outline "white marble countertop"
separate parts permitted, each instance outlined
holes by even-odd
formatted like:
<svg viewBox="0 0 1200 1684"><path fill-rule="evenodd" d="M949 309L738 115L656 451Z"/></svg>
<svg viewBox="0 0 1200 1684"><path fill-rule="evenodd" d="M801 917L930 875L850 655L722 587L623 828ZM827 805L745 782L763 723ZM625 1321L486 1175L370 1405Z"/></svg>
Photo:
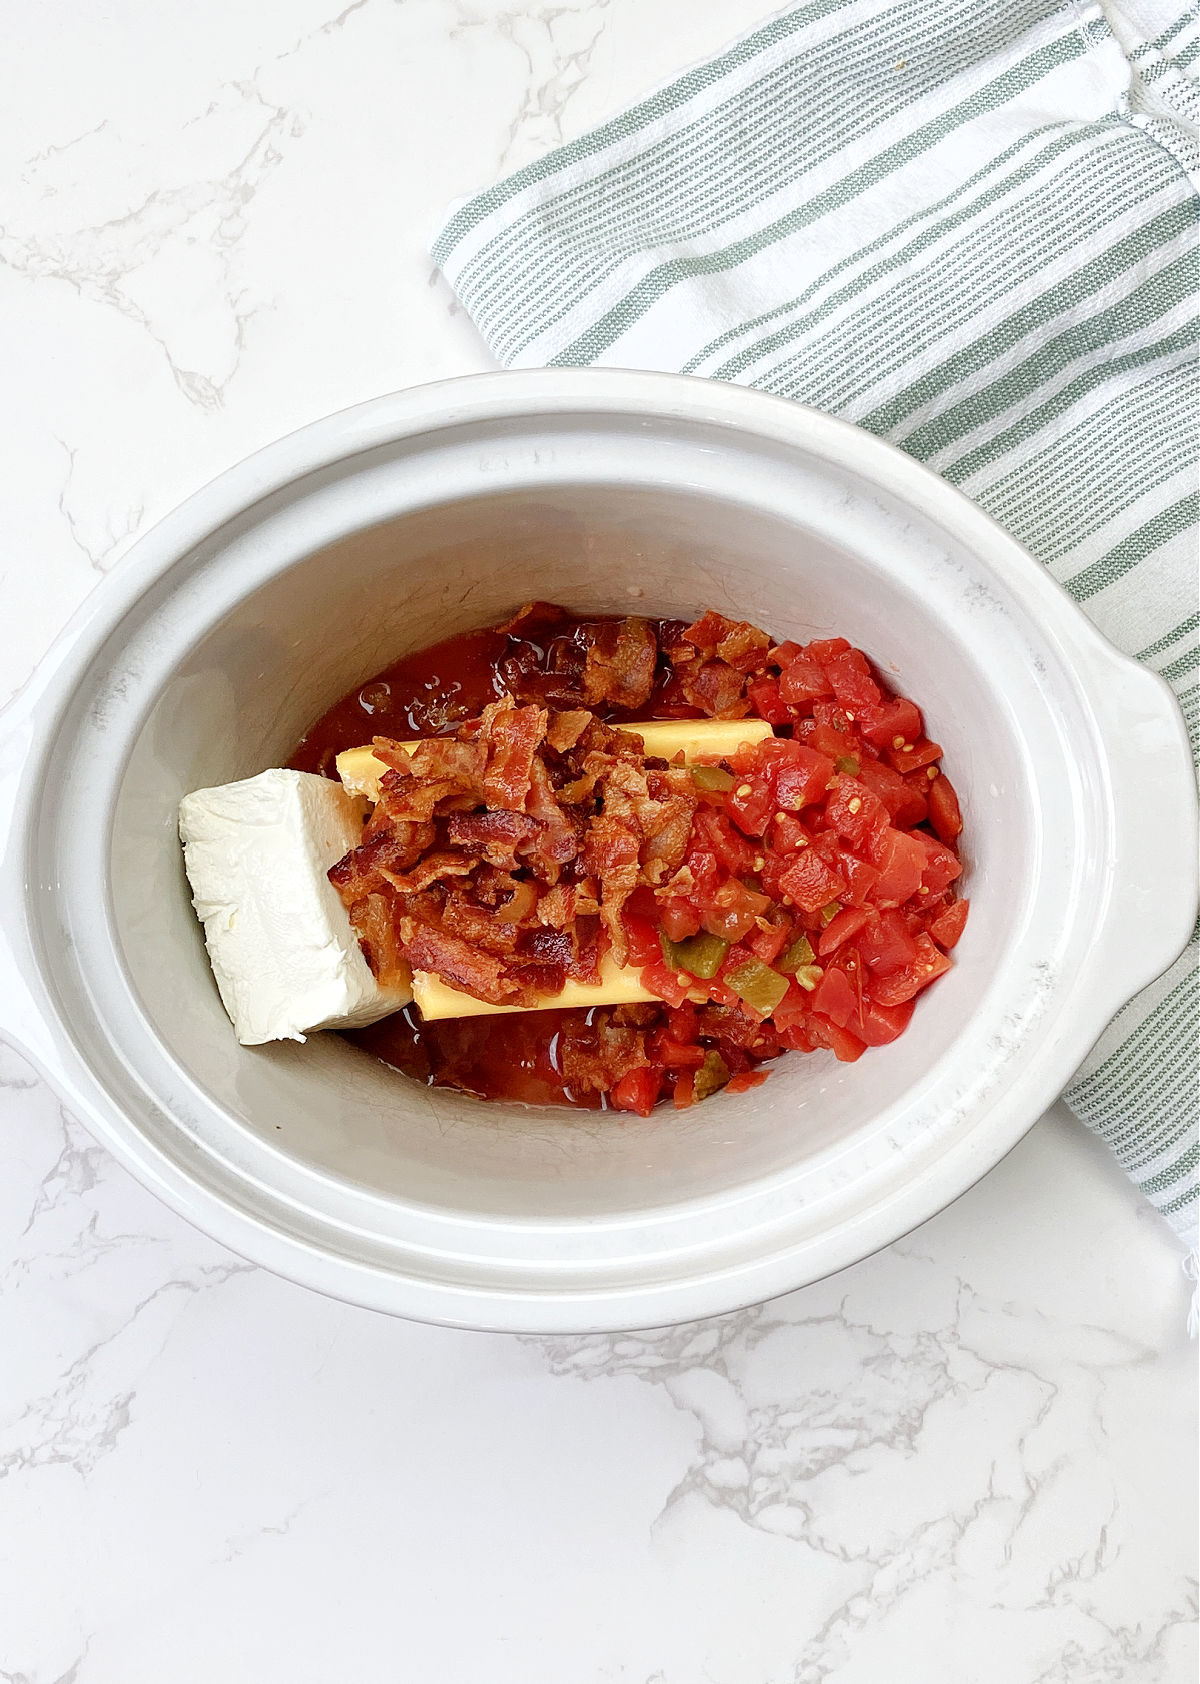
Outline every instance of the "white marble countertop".
<svg viewBox="0 0 1200 1684"><path fill-rule="evenodd" d="M832 1280L756 1310L664 1333L551 1339L473 1335L405 1324L324 1300L243 1264L162 1208L93 1144L19 1058L0 1047L0 1679L9 1684L577 1684L1183 1684L1194 1677L1194 1364L1177 1243L1083 1129L1054 1113L979 1187L901 1244ZM6 529L0 568L0 701L20 685L70 611L157 516L244 453L311 418L395 387L487 366L475 336L431 271L425 244L445 203L586 127L757 19L764 0L358 0L333 16L326 0L211 0L203 6L14 3L7 12L5 97L0 103L0 348Z"/></svg>

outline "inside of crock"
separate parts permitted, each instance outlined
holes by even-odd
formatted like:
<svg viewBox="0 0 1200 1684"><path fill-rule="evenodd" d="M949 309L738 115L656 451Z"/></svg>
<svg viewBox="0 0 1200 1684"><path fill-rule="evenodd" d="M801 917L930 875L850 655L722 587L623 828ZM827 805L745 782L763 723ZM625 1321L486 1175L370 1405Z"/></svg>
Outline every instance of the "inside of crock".
<svg viewBox="0 0 1200 1684"><path fill-rule="evenodd" d="M296 561L214 623L158 692L133 749L115 815L111 877L115 921L126 967L156 1033L192 1081L244 1128L313 1169L373 1194L509 1220L596 1217L691 1199L770 1176L813 1154L837 1152L896 1096L924 1085L989 986L993 957L1012 936L1009 914L1031 825L1022 767L1004 698L950 614L951 586L943 603L874 555L698 486L671 489L592 484L455 499L355 532ZM710 607L760 623L782 638L843 634L862 647L922 706L964 803L972 917L956 968L921 1005L904 1037L846 1067L826 1054L782 1058L760 1090L679 1112L662 1106L651 1118L501 1106L414 1085L332 1034L254 1050L238 1047L216 994L173 833L177 801L185 791L244 777L282 761L306 725L349 688L409 650L500 618L531 597L555 599L578 611L689 615Z"/></svg>

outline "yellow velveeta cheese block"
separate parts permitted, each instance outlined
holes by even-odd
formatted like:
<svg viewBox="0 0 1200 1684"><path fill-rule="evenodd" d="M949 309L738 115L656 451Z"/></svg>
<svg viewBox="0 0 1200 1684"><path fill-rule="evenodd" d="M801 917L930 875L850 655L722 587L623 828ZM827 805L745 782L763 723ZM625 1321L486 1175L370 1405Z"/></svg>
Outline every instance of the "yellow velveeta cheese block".
<svg viewBox="0 0 1200 1684"><path fill-rule="evenodd" d="M615 727L641 736L648 755L672 761L681 756L685 764L714 763L728 757L742 744L759 742L773 734L771 724L761 720L699 720L650 721ZM374 754L369 745L343 751L336 758L338 775L347 791L377 799L379 780L388 768ZM417 746L416 742L404 742L401 746L410 751Z"/></svg>
<svg viewBox="0 0 1200 1684"><path fill-rule="evenodd" d="M543 1009L575 1009L653 1001L659 998L643 986L637 970L617 966L609 953L600 964L600 981L594 985L568 981L559 993L540 997L536 1006L495 1006L451 988L434 974L418 971L412 977L413 1000L426 1021L467 1016L508 1014Z"/></svg>

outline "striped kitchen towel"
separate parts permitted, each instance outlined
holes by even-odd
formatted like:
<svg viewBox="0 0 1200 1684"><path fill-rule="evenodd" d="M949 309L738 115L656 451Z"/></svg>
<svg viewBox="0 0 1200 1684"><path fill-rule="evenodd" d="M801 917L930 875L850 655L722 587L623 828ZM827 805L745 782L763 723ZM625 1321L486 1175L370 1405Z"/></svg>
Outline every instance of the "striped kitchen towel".
<svg viewBox="0 0 1200 1684"><path fill-rule="evenodd" d="M1178 13L1176 0L1121 0L1119 6L1033 0L813 0L783 13L620 116L454 208L434 247L436 259L500 363L514 367L597 364L681 371L752 385L834 412L892 440L960 486L1040 558L1113 641L1173 683L1195 738L1199 726L1196 442L1197 112L1200 12ZM1190 952L1114 1020L1066 1096L1183 1236L1195 1236L1200 1099L1195 938Z"/></svg>

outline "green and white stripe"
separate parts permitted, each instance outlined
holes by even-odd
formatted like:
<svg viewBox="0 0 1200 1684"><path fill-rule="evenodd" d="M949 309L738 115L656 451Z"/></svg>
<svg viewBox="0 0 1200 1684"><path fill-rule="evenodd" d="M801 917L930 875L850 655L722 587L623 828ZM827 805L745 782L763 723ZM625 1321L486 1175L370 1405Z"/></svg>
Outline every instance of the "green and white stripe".
<svg viewBox="0 0 1200 1684"><path fill-rule="evenodd" d="M838 413L898 443L960 486L1037 554L1114 641L1151 665L1174 686L1196 743L1200 721L1200 609L1197 604L1196 311L1200 9L1169 0L1006 0L808 0L777 17L613 120L455 208L434 255L500 362L512 366L603 364L680 370L760 387ZM1188 955L1114 1020L1066 1097L1181 1233L1195 1232L1200 1078L1195 940Z"/></svg>

